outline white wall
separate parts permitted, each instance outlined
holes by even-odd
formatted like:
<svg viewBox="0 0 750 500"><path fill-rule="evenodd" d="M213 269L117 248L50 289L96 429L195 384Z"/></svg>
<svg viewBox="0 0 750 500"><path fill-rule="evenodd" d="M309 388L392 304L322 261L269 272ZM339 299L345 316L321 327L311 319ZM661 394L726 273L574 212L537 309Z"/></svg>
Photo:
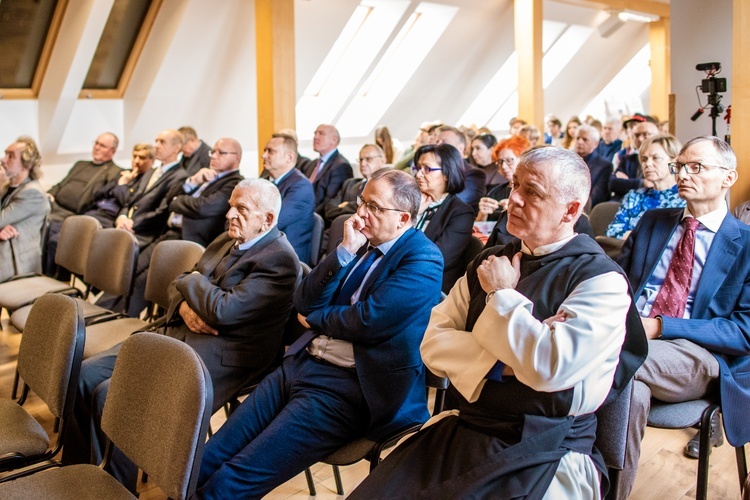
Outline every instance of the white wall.
<svg viewBox="0 0 750 500"><path fill-rule="evenodd" d="M693 123L689 118L699 107L696 95L696 86L700 85L705 73L695 70L696 63L720 62L723 70L719 76L727 78L728 90L723 96L722 103L727 107L731 102L732 48L732 0L715 0L709 3L702 0L680 0L671 2L671 88L676 97L676 135L683 142L697 136L711 134L711 120L707 111ZM727 132L727 127L722 114L717 123L717 132L719 137L723 138ZM700 93L701 102L705 105L707 94Z"/></svg>

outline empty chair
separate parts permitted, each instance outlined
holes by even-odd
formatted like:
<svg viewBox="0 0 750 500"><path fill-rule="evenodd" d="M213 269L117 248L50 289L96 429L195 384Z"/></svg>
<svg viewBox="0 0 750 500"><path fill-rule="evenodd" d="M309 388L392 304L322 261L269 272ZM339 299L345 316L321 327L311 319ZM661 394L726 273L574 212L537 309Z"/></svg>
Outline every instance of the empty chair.
<svg viewBox="0 0 750 500"><path fill-rule="evenodd" d="M205 250L202 246L194 242L182 240L166 240L157 244L154 249L148 271L145 292L145 297L149 304L149 314L148 319L152 321L162 315L169 304L168 289L170 284L177 276L194 268ZM126 339L131 333L155 328L158 324L145 321L138 318L122 317L116 319L100 322L96 318L86 328L86 346L84 352L84 359L110 348Z"/></svg>
<svg viewBox="0 0 750 500"><path fill-rule="evenodd" d="M138 253L138 243L132 234L126 231L113 228L99 230L93 235L89 248L84 275L84 281L90 286L115 296L130 296ZM112 312L84 300L79 300L86 319L111 313ZM26 320L31 307L27 306L17 310L11 315L11 324L20 331L24 331Z"/></svg>
<svg viewBox="0 0 750 500"><path fill-rule="evenodd" d="M194 350L182 342L162 335L144 333L132 336L125 341L119 353L112 377L101 424L102 430L110 439L102 466L87 465L75 465L58 468L0 484L0 498L6 499L71 497L73 491L75 498L135 498L118 482L106 472L113 445L117 447L152 479L168 497L178 499L188 498L195 490L212 403L212 383L204 364Z"/></svg>
<svg viewBox="0 0 750 500"><path fill-rule="evenodd" d="M84 345L84 321L80 306L74 298L61 294L46 294L35 302L29 315L27 327L20 345L17 368L25 383L19 401L0 400L0 471L5 471L52 459L60 450L67 427L66 423L73 410L75 396L78 383ZM23 407L31 389L48 407L51 413L60 420L60 430L55 445L50 448L50 439L40 424Z"/></svg>
<svg viewBox="0 0 750 500"><path fill-rule="evenodd" d="M620 202L614 201L608 201L600 203L593 207L589 215L589 220L595 236L605 236L607 228L614 218L620 206Z"/></svg>
<svg viewBox="0 0 750 500"><path fill-rule="evenodd" d="M81 294L72 285L76 278L82 278L85 272L89 247L94 234L101 228L99 221L89 216L70 216L64 222L61 229L55 261L58 265L70 271L72 276L70 282L65 282L44 276L27 277L13 280L0 284L0 308L4 308L11 313L31 303L43 294L53 292L60 292Z"/></svg>

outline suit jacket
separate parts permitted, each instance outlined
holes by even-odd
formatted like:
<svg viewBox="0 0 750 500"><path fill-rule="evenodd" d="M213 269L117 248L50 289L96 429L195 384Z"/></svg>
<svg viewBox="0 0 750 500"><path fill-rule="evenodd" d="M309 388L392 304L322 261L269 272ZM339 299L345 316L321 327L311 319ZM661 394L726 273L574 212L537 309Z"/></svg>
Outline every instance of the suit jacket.
<svg viewBox="0 0 750 500"><path fill-rule="evenodd" d="M448 293L457 280L466 270L463 254L469 244L473 230L474 212L472 208L459 199L457 195L449 195L431 219L424 232L427 237L438 246L443 256L444 266L442 285L442 291Z"/></svg>
<svg viewBox="0 0 750 500"><path fill-rule="evenodd" d="M613 193L612 199L619 200L629 191L643 187L643 181L641 168L637 151L631 154L623 156L616 171L610 176L608 185L609 191ZM628 177L627 179L618 178L615 174L617 172L625 173Z"/></svg>
<svg viewBox="0 0 750 500"><path fill-rule="evenodd" d="M214 181L195 198L192 193L185 193L182 187L182 183L175 183L167 197L169 201L168 208L169 213L173 212L183 216L181 233L182 239L197 242L205 247L225 230L226 215L229 209L229 199L234 188L243 178L238 169Z"/></svg>
<svg viewBox="0 0 750 500"><path fill-rule="evenodd" d="M167 310L167 335L182 340L195 349L207 367L214 385L214 410L219 408L243 387L261 379L278 364L282 350L282 333L292 305L292 296L298 274L299 262L286 238L277 228L273 228L251 248L245 251L227 271L217 276L213 273L216 267L233 246L234 240L225 232L209 245L193 271L178 276L169 286L169 306ZM186 327L179 313L179 306L184 300L206 323L220 331L217 336L194 333Z"/></svg>
<svg viewBox="0 0 750 500"><path fill-rule="evenodd" d="M486 190L486 174L480 169L471 165L469 162L464 160L465 189L456 195L460 200L474 208L475 214L478 213L478 203L481 197L485 196Z"/></svg>
<svg viewBox="0 0 750 500"><path fill-rule="evenodd" d="M119 177L122 169L111 161L96 166L92 161L77 161L63 180L47 191L55 197L55 201L52 205L52 216L60 221L69 215L80 214L90 205L97 190L113 179Z"/></svg>
<svg viewBox="0 0 750 500"><path fill-rule="evenodd" d="M184 156L181 162L181 166L186 170L188 178L193 175L203 168L208 168L210 165L210 152L211 148L204 142L201 140L199 146L189 158Z"/></svg>
<svg viewBox="0 0 750 500"><path fill-rule="evenodd" d="M103 228L114 227L114 222L122 207L129 205L135 193L144 189L145 185L140 184L145 174L141 174L132 181L121 186L118 182L120 177L116 177L97 190L90 205L85 209L84 214L92 216L99 220ZM100 207L99 202L106 201L107 208Z"/></svg>
<svg viewBox="0 0 750 500"><path fill-rule="evenodd" d="M151 170L144 175L140 183L140 190L134 193L129 205L122 208L119 214L128 216L134 221L133 228L140 248L144 248L162 233L166 225L169 214L168 208L169 202L167 195L175 185L181 185L187 177L187 173L179 165L175 165L162 175L151 187L147 188L148 183L155 170Z"/></svg>
<svg viewBox="0 0 750 500"><path fill-rule="evenodd" d="M355 213L358 207L357 198L363 190L366 180L361 178L352 178L345 181L341 189L337 195L326 203L324 220L329 224L337 217L341 215L347 215ZM342 202L346 202L345 207L338 207Z"/></svg>
<svg viewBox="0 0 750 500"><path fill-rule="evenodd" d="M295 307L307 320L313 330L353 344L357 377L370 413L367 437L376 439L427 419L423 365L418 348L428 322L431 310L439 301L442 270L442 257L438 249L419 231L412 228L402 235L363 284L359 301L351 306L332 305L340 287L359 259L342 268L335 252L331 253L313 269L295 293ZM286 353L291 356L304 348L315 335L308 331ZM362 247L359 258L365 252Z"/></svg>
<svg viewBox="0 0 750 500"><path fill-rule="evenodd" d="M592 207L599 203L609 200L610 197L608 185L610 177L613 172L613 166L611 162L601 157L595 152L594 152L583 158L589 168L591 176L591 191L590 198Z"/></svg>
<svg viewBox="0 0 750 500"><path fill-rule="evenodd" d="M750 406L750 252L750 229L728 213L716 234L708 253L696 292L690 319L662 317L664 339L684 338L710 351L716 358L720 367L720 391L725 428L728 440L734 447L750 441L750 429L747 410ZM683 208L675 209L654 209L646 212L626 241L618 261L628 275L635 297L639 297L682 217Z"/></svg>
<svg viewBox="0 0 750 500"><path fill-rule="evenodd" d="M326 202L335 196L341 188L345 180L353 177L353 173L352 168L348 160L336 150L335 150L316 177L313 183L313 187L315 195L315 211L323 217ZM311 159L306 165L304 173L310 179L317 165L318 159Z"/></svg>
<svg viewBox="0 0 750 500"><path fill-rule="evenodd" d="M0 241L0 283L16 275L28 273L41 273L41 233L47 215L50 211L50 204L44 190L38 181L27 178L12 193L8 194L8 185L0 186L0 230L10 224L19 232L19 236L6 241Z"/></svg>
<svg viewBox="0 0 750 500"><path fill-rule="evenodd" d="M311 235L314 222L313 210L315 205L315 201L312 184L300 171L295 168L288 173L277 186L282 198L282 204L278 222L279 229L285 233L287 238L292 245L300 260L306 263L310 262L312 250L312 242Z"/></svg>

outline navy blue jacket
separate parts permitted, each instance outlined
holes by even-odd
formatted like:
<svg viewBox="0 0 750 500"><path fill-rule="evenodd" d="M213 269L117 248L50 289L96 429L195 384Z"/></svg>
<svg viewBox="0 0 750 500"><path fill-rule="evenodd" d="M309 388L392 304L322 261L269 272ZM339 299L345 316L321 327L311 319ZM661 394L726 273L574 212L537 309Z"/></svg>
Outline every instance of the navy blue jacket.
<svg viewBox="0 0 750 500"><path fill-rule="evenodd" d="M298 256L299 260L306 263L310 263L312 244L311 235L314 222L313 212L315 203L313 190L313 186L301 172L295 168L288 173L277 186L282 198L282 207L279 215L278 226L281 231L285 233Z"/></svg>
<svg viewBox="0 0 750 500"><path fill-rule="evenodd" d="M341 188L345 180L353 177L353 170L348 160L336 150L326 162L321 170L317 175L313 183L313 187L315 196L315 211L322 216L324 216L326 202L337 195ZM304 174L310 179L317 165L317 159L311 159L305 167Z"/></svg>
<svg viewBox="0 0 750 500"><path fill-rule="evenodd" d="M604 201L609 200L610 196L608 184L610 177L613 172L613 166L611 162L601 157L595 151L582 158L589 168L591 176L591 185L592 183L590 198L592 207Z"/></svg>

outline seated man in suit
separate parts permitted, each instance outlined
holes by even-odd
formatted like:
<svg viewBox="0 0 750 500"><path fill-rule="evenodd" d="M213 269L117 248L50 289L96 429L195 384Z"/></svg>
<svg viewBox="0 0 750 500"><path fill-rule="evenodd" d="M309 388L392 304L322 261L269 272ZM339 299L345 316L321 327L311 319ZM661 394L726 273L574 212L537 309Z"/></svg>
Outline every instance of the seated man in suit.
<svg viewBox="0 0 750 500"><path fill-rule="evenodd" d="M271 180L279 189L282 199L282 206L278 224L280 230L284 232L297 253L300 260L306 263L310 263L312 246L311 234L314 222L314 216L315 198L312 185L308 179L296 168L297 142L293 136L276 132L266 145L263 151L263 165Z"/></svg>
<svg viewBox="0 0 750 500"><path fill-rule="evenodd" d="M41 157L34 141L28 137L19 137L16 141L7 147L0 163L0 283L14 276L29 273L40 273L42 269L41 256L41 232L47 215L50 211L50 204L38 179L41 174Z"/></svg>
<svg viewBox="0 0 750 500"><path fill-rule="evenodd" d="M51 277L57 273L57 267L54 261L60 229L65 218L71 215L82 214L84 209L91 205L94 195L100 188L120 175L122 169L113 162L113 158L119 144L119 139L112 133L103 133L97 137L93 147L92 160L88 161L83 160L75 163L64 179L49 189L48 194L52 206L49 218L49 222L46 257L44 265L44 272Z"/></svg>
<svg viewBox="0 0 750 500"><path fill-rule="evenodd" d="M134 234L141 249L145 247L161 234L166 226L168 215L168 204L167 193L172 190L173 186L182 184L187 176L186 172L180 166L178 159L183 143L182 133L168 129L159 133L155 141L155 159L160 160L161 165L151 169L140 183L139 190L134 193L128 204L121 209L115 221L115 228L128 231Z"/></svg>
<svg viewBox="0 0 750 500"><path fill-rule="evenodd" d="M182 148L182 155L181 166L186 171L188 176L192 176L202 169L208 168L210 164L210 160L211 148L205 142L198 138L197 133L193 127L187 126L183 126L177 130L183 135L184 141Z"/></svg>
<svg viewBox="0 0 750 500"><path fill-rule="evenodd" d="M729 214L725 199L728 190L737 180L737 160L729 145L716 137L698 137L686 143L670 168L677 178L678 193L688 203L686 208L648 210L626 241L618 262L628 275L649 341L649 356L634 378L625 466L622 476L619 498L626 498L634 482L640 451L640 444L647 421L652 397L665 402L677 402L705 398L721 398L725 432L731 445L739 446L750 440L747 410L750 406L750 316L747 309L750 302L750 229ZM712 445L717 446L722 442L721 428L717 420L712 426ZM684 452L697 459L698 443L693 439Z"/></svg>
<svg viewBox="0 0 750 500"><path fill-rule="evenodd" d="M328 226L335 219L342 215L349 215L355 213L358 207L357 198L362 192L367 182L373 174L386 166L385 154L380 146L373 144L366 144L360 149L359 156L360 171L363 177L359 179L352 178L345 181L339 193L326 204L325 209L325 219Z"/></svg>
<svg viewBox="0 0 750 500"><path fill-rule="evenodd" d="M265 378L206 445L196 495L200 498L258 498L350 441L363 436L376 440L427 418L423 367L418 349L431 309L439 301L443 262L439 251L421 232L411 227L422 199L414 178L400 171L381 171L366 185L358 212L346 222L343 242L310 273L295 294L295 307L300 313L300 322L310 330L288 349L281 367Z"/></svg>
<svg viewBox="0 0 750 500"><path fill-rule="evenodd" d="M339 192L345 180L353 177L353 172L349 161L339 153L337 148L340 142L340 136L338 131L333 125L321 124L316 129L313 141L313 149L320 154L319 158L308 162L304 172L312 183L315 194L315 211L323 216L326 203Z"/></svg>
<svg viewBox="0 0 750 500"><path fill-rule="evenodd" d="M576 234L573 228L585 205L590 191L590 177L585 163L575 153L559 148L542 148L524 153L512 179L515 186L508 200L508 229L520 242L486 250L474 260L443 302L434 308L420 351L428 369L451 380L453 393L460 401L458 413L444 413L394 451L368 476L350 498L462 498L600 498L600 474L604 466L594 445L596 422L594 410L621 391L645 357L646 340L628 290L627 278L591 237Z"/></svg>
<svg viewBox="0 0 750 500"><path fill-rule="evenodd" d="M84 215L89 215L99 220L103 228L114 227L116 218L123 206L127 206L132 198L141 188L140 183L146 173L152 169L154 160L154 148L151 144L139 143L134 146L131 161L131 170L123 170L118 178L113 179L96 192L91 206L84 211Z"/></svg>
<svg viewBox="0 0 750 500"><path fill-rule="evenodd" d="M474 166L465 159L466 143L466 138L464 134L456 128L451 126L444 125L438 128L438 144L449 144L455 147L464 160L464 180L465 188L456 196L461 200L474 208L475 214L478 212L478 204L480 199L485 195L486 189L486 175L482 170Z"/></svg>
<svg viewBox="0 0 750 500"><path fill-rule="evenodd" d="M627 150L623 149L613 157L614 172L610 177L608 187L612 194L611 199L619 201L630 190L645 187L650 187L650 183L643 178L639 155L639 148L646 140L659 134L659 130L652 117L647 117L637 114L631 120L629 133L632 137L631 146Z"/></svg>
<svg viewBox="0 0 750 500"><path fill-rule="evenodd" d="M609 200L610 194L608 188L608 182L613 170L611 162L600 156L596 151L600 139L598 130L592 126L583 124L577 128L575 134L575 151L584 161L589 168L591 179L591 189L590 198L592 207L602 202Z"/></svg>
<svg viewBox="0 0 750 500"><path fill-rule="evenodd" d="M281 200L277 189L267 181L255 179L241 181L233 192L228 213L229 230L218 237L206 250L194 270L178 277L169 287L170 304L166 314L164 334L184 341L195 349L207 367L213 383L213 412L220 408L244 387L259 380L278 364L282 351L283 329L292 306L292 296L299 269L299 261L283 234L276 227ZM63 458L64 463L98 463L103 447L99 433L92 435L90 431L92 422L98 426L108 384L121 344L83 361L73 420L65 439ZM135 469L124 457L119 457L114 467L115 476L135 492Z"/></svg>

